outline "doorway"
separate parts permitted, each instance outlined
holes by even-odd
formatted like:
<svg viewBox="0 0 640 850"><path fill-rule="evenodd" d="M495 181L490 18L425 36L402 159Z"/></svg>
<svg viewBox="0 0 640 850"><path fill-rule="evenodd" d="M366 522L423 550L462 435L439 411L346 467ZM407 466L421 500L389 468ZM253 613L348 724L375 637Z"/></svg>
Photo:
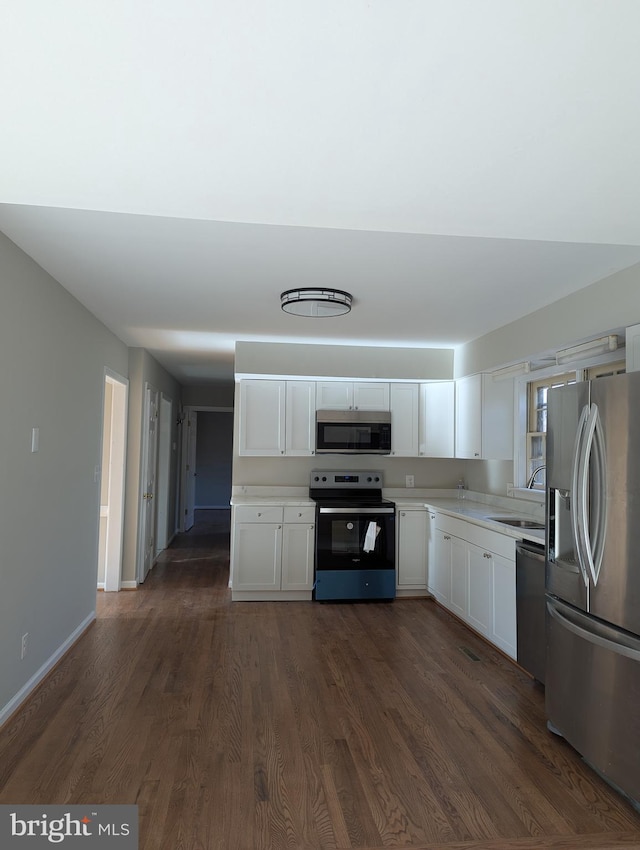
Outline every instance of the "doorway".
<svg viewBox="0 0 640 850"><path fill-rule="evenodd" d="M121 586L124 518L124 501L127 422L128 380L114 372L105 369L103 396L103 415L100 513L99 526L98 573L98 588L107 591L119 591Z"/></svg>
<svg viewBox="0 0 640 850"><path fill-rule="evenodd" d="M182 437L182 463L180 513L180 531L187 531L194 525L195 511L229 509L231 490L231 472L233 452L233 408L221 407L187 406L184 410Z"/></svg>

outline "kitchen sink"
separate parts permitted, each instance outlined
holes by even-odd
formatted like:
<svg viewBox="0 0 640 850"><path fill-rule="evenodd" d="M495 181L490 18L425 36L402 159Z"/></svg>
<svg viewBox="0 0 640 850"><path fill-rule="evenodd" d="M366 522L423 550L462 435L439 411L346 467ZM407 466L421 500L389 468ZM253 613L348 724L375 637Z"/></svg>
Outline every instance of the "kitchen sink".
<svg viewBox="0 0 640 850"><path fill-rule="evenodd" d="M512 527L533 530L541 530L545 528L544 524L536 521L524 518L498 517L486 517L487 520L501 523Z"/></svg>

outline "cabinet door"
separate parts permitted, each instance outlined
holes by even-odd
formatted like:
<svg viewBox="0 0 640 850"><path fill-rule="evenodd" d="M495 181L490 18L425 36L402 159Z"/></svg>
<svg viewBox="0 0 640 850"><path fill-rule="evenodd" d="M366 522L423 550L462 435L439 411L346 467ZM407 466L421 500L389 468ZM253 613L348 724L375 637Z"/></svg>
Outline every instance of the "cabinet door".
<svg viewBox="0 0 640 850"><path fill-rule="evenodd" d="M431 575L436 556L436 513L427 508L427 530L426 567L426 574L427 586L430 592L432 586Z"/></svg>
<svg viewBox="0 0 640 850"><path fill-rule="evenodd" d="M635 325L626 328L626 372L640 370L640 325Z"/></svg>
<svg viewBox="0 0 640 850"><path fill-rule="evenodd" d="M449 607L451 594L451 568L452 546L452 536L437 527L435 533L434 556L433 562L429 566L429 590L442 605Z"/></svg>
<svg viewBox="0 0 640 850"><path fill-rule="evenodd" d="M451 590L449 607L456 615L465 620L468 618L469 580L468 549L468 544L459 538L451 536Z"/></svg>
<svg viewBox="0 0 640 850"><path fill-rule="evenodd" d="M482 392L481 375L477 374L460 379L455 382L455 456L461 458L480 458L482 453L481 407L482 403Z"/></svg>
<svg viewBox="0 0 640 850"><path fill-rule="evenodd" d="M316 383L316 409L345 410L353 409L353 383L344 381L330 381Z"/></svg>
<svg viewBox="0 0 640 850"><path fill-rule="evenodd" d="M493 618L491 639L493 643L515 660L517 656L516 619L516 581L515 560L503 557L494 553L492 559L492 568Z"/></svg>
<svg viewBox="0 0 640 850"><path fill-rule="evenodd" d="M494 379L490 374L484 374L482 380L482 457L488 459L513 460L514 424L514 382L513 378Z"/></svg>
<svg viewBox="0 0 640 850"><path fill-rule="evenodd" d="M392 446L391 455L398 456L409 456L414 457L418 456L419 401L419 384L401 383L403 384L390 384L390 397L392 432Z"/></svg>
<svg viewBox="0 0 640 850"><path fill-rule="evenodd" d="M286 390L284 381L253 379L247 379L240 382L239 443L239 454L249 456L272 456L285 454L285 402Z"/></svg>
<svg viewBox="0 0 640 850"><path fill-rule="evenodd" d="M468 621L471 626L486 637L490 638L492 633L493 607L492 584L492 568L493 554L485 549L468 543L469 586Z"/></svg>
<svg viewBox="0 0 640 850"><path fill-rule="evenodd" d="M420 384L419 424L419 456L454 458L455 415L455 381L441 381Z"/></svg>
<svg viewBox="0 0 640 850"><path fill-rule="evenodd" d="M355 409L360 410L375 410L377 411L390 409L390 392L388 383L380 383L364 382L353 384L353 404Z"/></svg>
<svg viewBox="0 0 640 850"><path fill-rule="evenodd" d="M240 523L234 525L232 584L234 590L279 590L281 585L282 533L282 525L278 523Z"/></svg>
<svg viewBox="0 0 640 850"><path fill-rule="evenodd" d="M286 405L285 454L291 456L309 456L315 454L315 429L316 387L315 382L303 381L286 381Z"/></svg>
<svg viewBox="0 0 640 850"><path fill-rule="evenodd" d="M403 588L426 589L427 521L427 511L419 507L418 509L401 509L398 513L398 528L397 589Z"/></svg>
<svg viewBox="0 0 640 850"><path fill-rule="evenodd" d="M284 529L282 559L282 571L281 590L309 590L313 588L314 565L315 527L314 523L286 523Z"/></svg>

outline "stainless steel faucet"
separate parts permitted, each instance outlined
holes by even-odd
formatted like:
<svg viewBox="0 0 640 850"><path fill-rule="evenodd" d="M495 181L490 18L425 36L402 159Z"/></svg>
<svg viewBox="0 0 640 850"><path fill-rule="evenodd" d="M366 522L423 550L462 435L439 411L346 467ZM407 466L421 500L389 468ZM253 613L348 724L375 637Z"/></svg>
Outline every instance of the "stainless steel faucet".
<svg viewBox="0 0 640 850"><path fill-rule="evenodd" d="M546 465L541 465L534 470L531 475L527 483L527 489L532 489L534 484L536 475L541 471L546 469Z"/></svg>

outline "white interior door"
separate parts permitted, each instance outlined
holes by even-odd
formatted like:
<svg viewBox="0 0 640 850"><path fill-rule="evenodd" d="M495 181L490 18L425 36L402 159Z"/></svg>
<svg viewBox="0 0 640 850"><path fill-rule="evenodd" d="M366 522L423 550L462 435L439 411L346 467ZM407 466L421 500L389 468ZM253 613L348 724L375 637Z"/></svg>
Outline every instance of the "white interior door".
<svg viewBox="0 0 640 850"><path fill-rule="evenodd" d="M145 421L146 425L142 480L143 484L141 515L141 549L139 581L143 582L152 566L155 560L155 543L156 531L155 527L156 513L155 503L157 492L157 456L158 434L158 392L147 385L145 393Z"/></svg>
<svg viewBox="0 0 640 850"><path fill-rule="evenodd" d="M186 450L185 483L185 507L184 530L189 530L194 524L195 494L196 462L197 432L197 412L193 410L189 410L185 421L186 431Z"/></svg>
<svg viewBox="0 0 640 850"><path fill-rule="evenodd" d="M172 450L171 433L173 414L173 406L171 401L161 394L158 424L158 465L156 523L156 556L166 548L171 537L171 531L169 527L170 512L169 507L171 459Z"/></svg>

